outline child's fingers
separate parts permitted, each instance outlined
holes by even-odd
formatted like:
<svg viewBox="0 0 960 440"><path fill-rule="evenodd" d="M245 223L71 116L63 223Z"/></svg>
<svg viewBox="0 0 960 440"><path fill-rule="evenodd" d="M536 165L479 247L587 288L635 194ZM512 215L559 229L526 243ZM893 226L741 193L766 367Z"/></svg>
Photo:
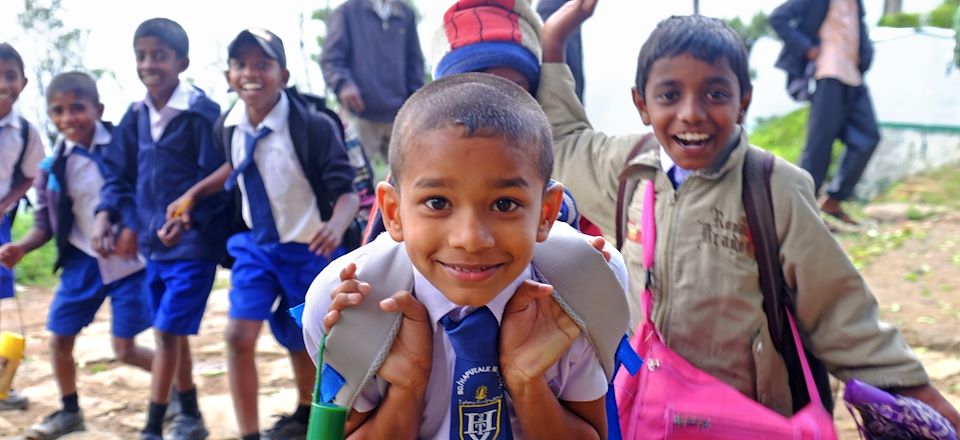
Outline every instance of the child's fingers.
<svg viewBox="0 0 960 440"><path fill-rule="evenodd" d="M365 282L354 279L347 279L349 280L342 281L340 285L331 292L331 299L336 298L336 296L348 293L358 293L362 295L365 295L370 292L371 288L369 284Z"/></svg>
<svg viewBox="0 0 960 440"><path fill-rule="evenodd" d="M389 298L385 299L380 302L381 309L387 312L400 312L407 319L424 322L429 322L429 317L424 306L417 301L409 291L399 291Z"/></svg>
<svg viewBox="0 0 960 440"><path fill-rule="evenodd" d="M553 287L548 284L539 283L532 280L526 280L521 285L507 304L507 310L513 312L523 310L531 303L537 300L548 296L552 293Z"/></svg>
<svg viewBox="0 0 960 440"><path fill-rule="evenodd" d="M346 265L340 272L340 280L345 281L349 279L355 279L357 267L355 263L351 262Z"/></svg>
<svg viewBox="0 0 960 440"><path fill-rule="evenodd" d="M612 255L609 251L605 250L606 240L601 236L596 236L598 237L593 237L588 240L594 248L598 250L604 257L607 262L611 261Z"/></svg>
<svg viewBox="0 0 960 440"><path fill-rule="evenodd" d="M324 328L324 332L328 334L333 325L339 320L340 314L339 310L330 310L324 317L322 321Z"/></svg>

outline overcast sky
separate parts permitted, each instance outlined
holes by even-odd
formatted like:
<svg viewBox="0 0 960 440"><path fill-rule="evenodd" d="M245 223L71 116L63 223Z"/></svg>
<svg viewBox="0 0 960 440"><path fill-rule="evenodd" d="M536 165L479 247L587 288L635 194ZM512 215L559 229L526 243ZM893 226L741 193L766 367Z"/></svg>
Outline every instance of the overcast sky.
<svg viewBox="0 0 960 440"><path fill-rule="evenodd" d="M105 119L117 121L130 101L141 98L145 92L136 76L132 47L132 35L137 25L147 18L162 16L177 20L189 33L191 66L184 75L222 104L228 102L227 89L223 74L226 64L226 45L242 29L253 26L269 28L284 40L293 84L321 94L322 84L319 69L306 55L319 52L314 37L323 30L323 24L310 20L310 12L327 4L337 6L342 0L271 0L62 0L65 12L62 16L67 26L89 30L83 61L88 69L107 69L116 77L102 79L99 84L106 109ZM595 16L584 26L587 108L596 126L614 133L634 131L632 126L612 123L614 119L624 120L623 113L636 114L628 98L636 56L643 41L659 20L670 15L692 13L692 1L601 0ZM757 11L769 12L780 3L773 0L701 0L701 14L725 18L741 16L747 19ZM19 0L4 0L5 6L12 6L0 19L0 40L10 42L22 52L29 66L39 51L32 36L24 34L17 25L15 15L23 8ZM430 62L429 42L451 0L414 0L423 15L419 30L425 54ZM18 105L29 118L35 118L33 109L42 104L35 85L30 84ZM927 11L935 7L939 0L904 0L905 10ZM869 22L875 22L881 11L883 0L865 0ZM304 51L299 49L303 35ZM301 27L301 12L306 19Z"/></svg>

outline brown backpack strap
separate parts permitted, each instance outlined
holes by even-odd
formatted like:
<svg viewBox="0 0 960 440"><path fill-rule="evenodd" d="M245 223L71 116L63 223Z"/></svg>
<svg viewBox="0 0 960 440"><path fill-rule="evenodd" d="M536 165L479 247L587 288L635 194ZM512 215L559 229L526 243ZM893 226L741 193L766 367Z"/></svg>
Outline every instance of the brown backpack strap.
<svg viewBox="0 0 960 440"><path fill-rule="evenodd" d="M616 229L615 236L617 249L621 250L624 243L626 218L628 205L637 186L638 181L635 179L631 179L622 174L619 179L619 184L616 205ZM637 143L630 152L625 161L624 168L641 152L647 147L647 143L653 135L653 133L646 133Z"/></svg>

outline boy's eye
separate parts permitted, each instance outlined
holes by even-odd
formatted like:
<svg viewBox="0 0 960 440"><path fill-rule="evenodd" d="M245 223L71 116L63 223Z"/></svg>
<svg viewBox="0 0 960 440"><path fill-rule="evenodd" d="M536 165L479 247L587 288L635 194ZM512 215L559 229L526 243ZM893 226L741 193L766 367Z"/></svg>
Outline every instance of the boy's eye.
<svg viewBox="0 0 960 440"><path fill-rule="evenodd" d="M664 102L672 102L678 99L680 95L678 91L669 91L658 94L656 97L659 101Z"/></svg>
<svg viewBox="0 0 960 440"><path fill-rule="evenodd" d="M440 197L432 197L428 199L423 203L430 209L433 210L443 210L449 208L449 202L447 199Z"/></svg>
<svg viewBox="0 0 960 440"><path fill-rule="evenodd" d="M724 90L711 90L707 92L707 98L711 101L715 102L719 102L726 101L728 97L731 95Z"/></svg>
<svg viewBox="0 0 960 440"><path fill-rule="evenodd" d="M498 212L510 212L516 209L520 206L516 201L508 199L500 199L495 201L493 205L493 209Z"/></svg>

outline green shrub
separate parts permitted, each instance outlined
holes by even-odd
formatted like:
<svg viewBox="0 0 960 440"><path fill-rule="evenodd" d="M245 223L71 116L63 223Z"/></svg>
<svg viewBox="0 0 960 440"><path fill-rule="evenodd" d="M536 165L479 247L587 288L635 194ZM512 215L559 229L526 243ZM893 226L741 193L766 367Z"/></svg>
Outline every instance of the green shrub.
<svg viewBox="0 0 960 440"><path fill-rule="evenodd" d="M806 142L807 132L808 106L784 115L761 119L750 135L750 142L754 145L765 149L793 163L798 163L800 155Z"/></svg>
<svg viewBox="0 0 960 440"><path fill-rule="evenodd" d="M879 21L878 26L901 28L918 28L921 23L921 18L919 13L914 13L898 12L896 13L883 15Z"/></svg>
<svg viewBox="0 0 960 440"><path fill-rule="evenodd" d="M930 26L949 29L953 29L953 24L954 16L957 12L958 8L958 3L955 1L945 0L942 4L928 14L926 24Z"/></svg>
<svg viewBox="0 0 960 440"><path fill-rule="evenodd" d="M52 240L36 250L26 255L14 269L16 282L20 284L49 287L57 283L57 276L51 272L56 258L56 249ZM18 215L12 229L12 238L16 240L25 235L33 223L33 213L21 211Z"/></svg>

